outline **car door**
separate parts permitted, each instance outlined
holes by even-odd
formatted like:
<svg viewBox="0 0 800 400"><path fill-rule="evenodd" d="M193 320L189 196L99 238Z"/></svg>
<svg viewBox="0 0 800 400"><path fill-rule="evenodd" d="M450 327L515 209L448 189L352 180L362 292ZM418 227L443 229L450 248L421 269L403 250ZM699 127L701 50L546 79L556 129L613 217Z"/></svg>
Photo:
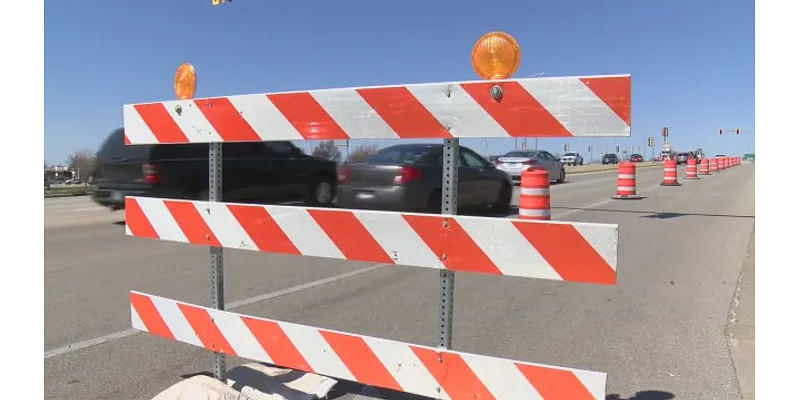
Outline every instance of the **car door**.
<svg viewBox="0 0 800 400"><path fill-rule="evenodd" d="M497 178L495 171L488 162L484 160L481 156L469 149L463 148L460 153L462 157L462 161L469 172L475 190L473 200L474 204L490 204L496 202L498 194L500 190L502 181Z"/></svg>
<svg viewBox="0 0 800 400"><path fill-rule="evenodd" d="M561 165L560 161L554 156L550 153L546 151L540 151L537 155L537 160L543 164L545 168L548 172L550 180L556 180L560 177Z"/></svg>

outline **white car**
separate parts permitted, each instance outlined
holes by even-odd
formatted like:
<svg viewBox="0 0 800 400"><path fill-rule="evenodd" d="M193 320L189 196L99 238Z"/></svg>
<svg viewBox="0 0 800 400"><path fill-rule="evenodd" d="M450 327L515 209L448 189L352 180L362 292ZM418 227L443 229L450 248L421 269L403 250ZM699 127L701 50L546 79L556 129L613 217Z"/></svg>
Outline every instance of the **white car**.
<svg viewBox="0 0 800 400"><path fill-rule="evenodd" d="M565 182L565 171L562 165L557 158L548 152L539 150L540 151L512 151L498 158L496 162L496 169L504 172L509 175L514 183L519 183L521 179L521 173L530 168L540 168L548 171L550 180L559 183Z"/></svg>
<svg viewBox="0 0 800 400"><path fill-rule="evenodd" d="M583 165L583 158L578 153L574 152L568 152L563 155L560 159L561 163L567 165Z"/></svg>

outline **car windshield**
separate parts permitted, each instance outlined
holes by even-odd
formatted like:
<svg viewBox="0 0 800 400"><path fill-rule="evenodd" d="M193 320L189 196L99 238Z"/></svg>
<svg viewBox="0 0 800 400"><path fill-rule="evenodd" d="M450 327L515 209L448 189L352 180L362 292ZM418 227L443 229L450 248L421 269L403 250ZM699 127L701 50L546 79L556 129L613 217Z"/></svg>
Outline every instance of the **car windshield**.
<svg viewBox="0 0 800 400"><path fill-rule="evenodd" d="M576 156L576 153L566 153L565 152L564 157L572 157Z"/></svg>
<svg viewBox="0 0 800 400"><path fill-rule="evenodd" d="M421 158L432 150L432 147L424 146L393 146L379 151L379 152L368 157L366 161L370 163L383 164L416 164Z"/></svg>

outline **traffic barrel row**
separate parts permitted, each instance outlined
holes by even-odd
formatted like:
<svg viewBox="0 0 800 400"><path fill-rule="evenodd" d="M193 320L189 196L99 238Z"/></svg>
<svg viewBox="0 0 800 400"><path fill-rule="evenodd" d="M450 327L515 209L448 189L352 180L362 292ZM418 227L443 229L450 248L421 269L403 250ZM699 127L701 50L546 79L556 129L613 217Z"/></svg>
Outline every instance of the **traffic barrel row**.
<svg viewBox="0 0 800 400"><path fill-rule="evenodd" d="M550 220L550 191L549 187L550 181L547 170L529 168L521 173L519 204L519 219ZM693 157L687 160L685 179L694 180L699 180L698 175L710 175L719 171L739 164L741 160L737 157L715 157L710 159L702 158L699 164L699 173L697 160ZM623 162L618 164L617 186L616 193L611 199L643 199L636 191L636 164L631 162ZM661 186L683 186L678 182L677 165L676 160L665 160L663 164L663 178Z"/></svg>

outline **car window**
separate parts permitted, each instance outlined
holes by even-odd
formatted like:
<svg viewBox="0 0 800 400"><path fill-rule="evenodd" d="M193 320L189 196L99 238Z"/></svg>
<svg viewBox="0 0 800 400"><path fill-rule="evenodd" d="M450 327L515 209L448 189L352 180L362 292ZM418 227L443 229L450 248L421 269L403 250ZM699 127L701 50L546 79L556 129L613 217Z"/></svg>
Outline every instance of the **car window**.
<svg viewBox="0 0 800 400"><path fill-rule="evenodd" d="M540 152L545 160L550 161L557 161L558 159L550 153L546 151L542 151L544 152Z"/></svg>
<svg viewBox="0 0 800 400"><path fill-rule="evenodd" d="M517 151L513 151L505 154L503 157L522 157L531 158L535 156L535 152Z"/></svg>
<svg viewBox="0 0 800 400"><path fill-rule="evenodd" d="M121 129L117 129L108 136L101 146L97 154L98 157L105 160L109 160L115 158L122 158L141 159L146 158L153 147L152 145L124 145L124 131Z"/></svg>
<svg viewBox="0 0 800 400"><path fill-rule="evenodd" d="M485 168L489 165L481 157L470 150L465 148L461 148L460 151L461 160L464 166L472 168Z"/></svg>
<svg viewBox="0 0 800 400"><path fill-rule="evenodd" d="M428 147L410 146L395 146L380 150L379 152L368 157L366 162L382 164L400 164L404 165L411 164L416 164L420 162L424 156L428 154L432 149Z"/></svg>

